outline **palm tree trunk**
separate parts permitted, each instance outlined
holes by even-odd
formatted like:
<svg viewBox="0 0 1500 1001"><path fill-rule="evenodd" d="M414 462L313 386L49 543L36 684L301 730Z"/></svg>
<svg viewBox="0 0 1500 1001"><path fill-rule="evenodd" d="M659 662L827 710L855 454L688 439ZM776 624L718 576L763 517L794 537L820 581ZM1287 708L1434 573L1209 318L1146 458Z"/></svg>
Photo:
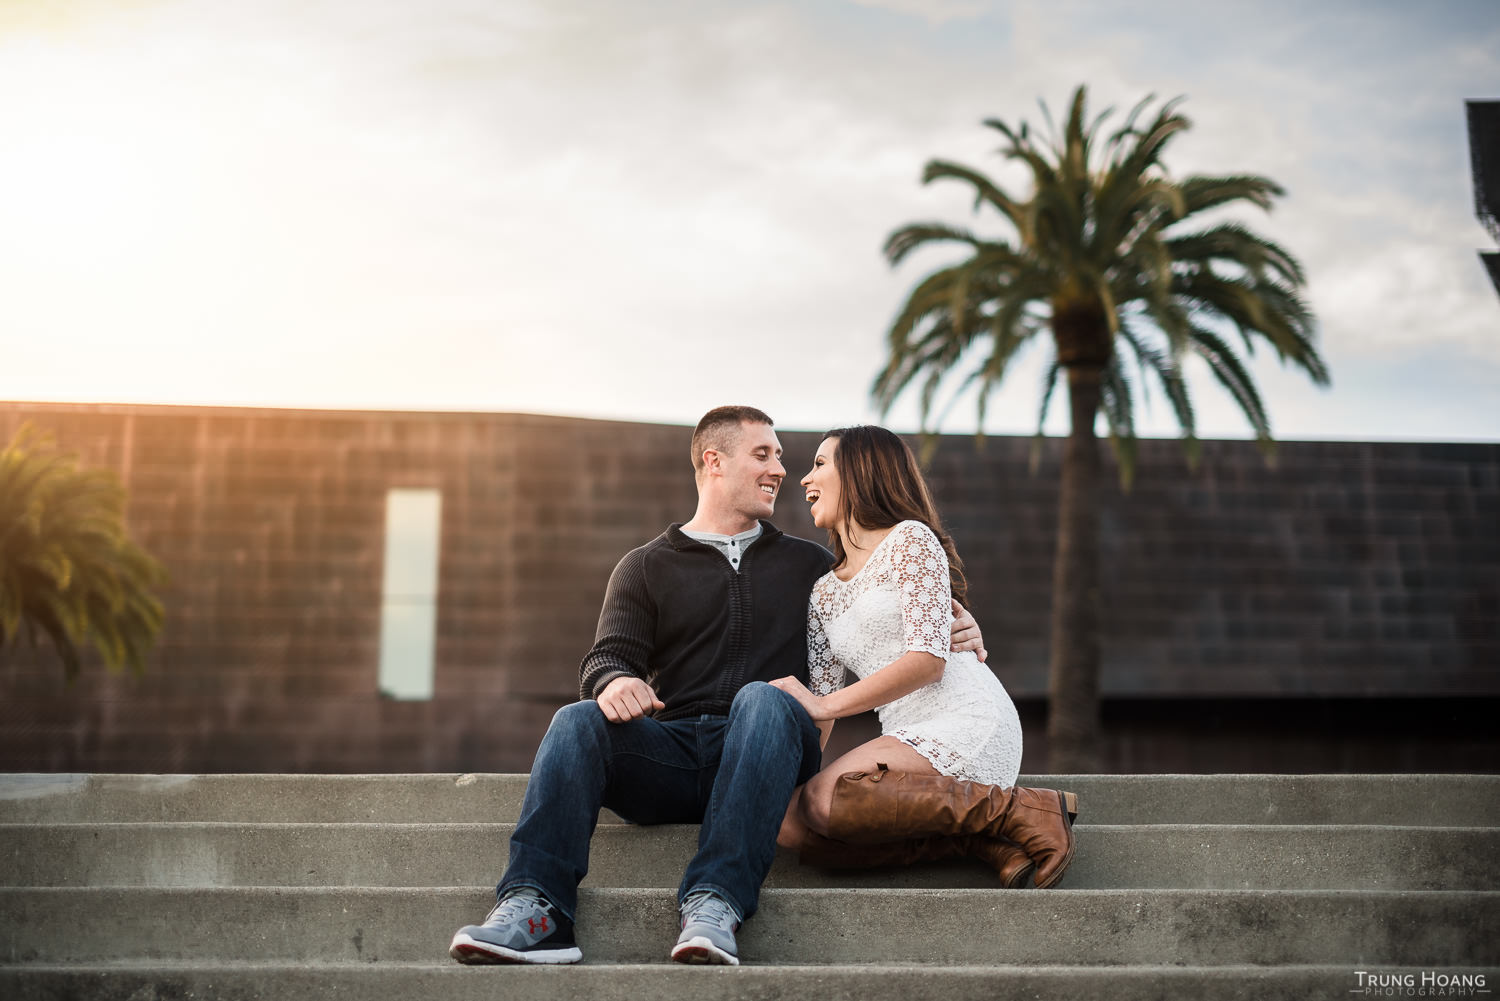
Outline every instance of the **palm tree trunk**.
<svg viewBox="0 0 1500 1001"><path fill-rule="evenodd" d="M1102 367L1076 363L1066 367L1072 423L1063 458L1059 504L1058 543L1054 567L1050 662L1049 670L1048 767L1054 773L1096 772L1099 766L1100 706L1099 702L1100 624L1099 546L1099 491L1100 457L1094 426L1099 403Z"/></svg>

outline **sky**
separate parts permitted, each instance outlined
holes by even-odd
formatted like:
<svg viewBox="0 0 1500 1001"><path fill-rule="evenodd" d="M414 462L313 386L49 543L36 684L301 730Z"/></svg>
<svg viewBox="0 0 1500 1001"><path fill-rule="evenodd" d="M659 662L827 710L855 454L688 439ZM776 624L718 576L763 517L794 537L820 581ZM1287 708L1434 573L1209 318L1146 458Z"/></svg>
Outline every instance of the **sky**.
<svg viewBox="0 0 1500 1001"><path fill-rule="evenodd" d="M876 420L906 431L919 425L914 393L882 416L868 393L885 356L884 334L907 292L953 253L928 249L892 270L880 253L887 233L912 221L943 220L1002 236L997 218L975 213L961 186L920 183L928 159L955 160L1016 183L984 118L1042 123L1041 100L1058 113L1081 82L1095 111L1181 95L1192 125L1166 157L1171 173L1264 173L1288 190L1272 211L1243 218L1302 258L1333 386L1323 390L1263 349L1253 366L1279 439L1500 440L1500 302L1475 253L1496 247L1475 218L1464 99L1500 99L1500 4L1493 0L1246 2L1066 0L700 0L0 0L0 399L370 409L513 411L688 424L717 403L753 403L793 430ZM988 404L987 433L1034 432L1045 347L1024 354ZM1205 370L1188 368L1203 437L1247 437L1249 426ZM1160 394L1145 401L1142 434L1176 435ZM949 408L942 431L975 430L972 396ZM1047 431L1066 433L1061 405Z"/></svg>

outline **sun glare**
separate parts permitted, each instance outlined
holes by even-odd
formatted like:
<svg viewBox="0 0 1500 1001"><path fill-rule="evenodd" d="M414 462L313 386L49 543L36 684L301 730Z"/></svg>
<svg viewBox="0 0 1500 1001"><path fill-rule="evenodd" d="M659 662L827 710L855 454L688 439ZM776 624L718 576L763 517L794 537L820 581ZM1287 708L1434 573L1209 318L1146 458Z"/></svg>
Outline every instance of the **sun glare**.
<svg viewBox="0 0 1500 1001"><path fill-rule="evenodd" d="M0 92L32 94L33 100L0 104L0 231L0 275L4 275L6 335L16 343L10 375L0 371L0 397L34 398L39 391L61 398L177 402L206 388L201 370L215 371L206 349L243 319L247 264L261 252L254 228L238 225L248 214L234 197L240 173L253 168L235 160L233 89L205 87L173 63L170 46L145 44L132 18L113 24L90 23L77 29L0 33ZM67 369L58 364L61 346L67 345Z"/></svg>

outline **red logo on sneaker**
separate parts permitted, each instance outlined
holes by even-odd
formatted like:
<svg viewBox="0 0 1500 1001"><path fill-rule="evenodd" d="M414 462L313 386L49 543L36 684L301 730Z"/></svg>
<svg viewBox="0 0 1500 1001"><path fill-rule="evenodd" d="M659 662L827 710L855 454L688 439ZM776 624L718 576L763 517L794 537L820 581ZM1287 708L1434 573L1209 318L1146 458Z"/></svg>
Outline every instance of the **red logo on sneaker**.
<svg viewBox="0 0 1500 1001"><path fill-rule="evenodd" d="M539 919L528 919L528 926L530 934L537 934L539 931L544 933L548 931L548 918L545 916Z"/></svg>

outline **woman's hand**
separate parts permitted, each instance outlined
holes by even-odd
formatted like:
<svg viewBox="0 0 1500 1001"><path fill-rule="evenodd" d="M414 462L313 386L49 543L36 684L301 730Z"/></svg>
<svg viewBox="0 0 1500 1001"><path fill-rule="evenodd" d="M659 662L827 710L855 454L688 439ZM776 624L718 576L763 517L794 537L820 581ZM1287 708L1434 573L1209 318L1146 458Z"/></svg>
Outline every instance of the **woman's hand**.
<svg viewBox="0 0 1500 1001"><path fill-rule="evenodd" d="M781 690L794 697L814 721L823 721L835 719L834 714L827 708L824 697L815 696L796 677L789 676L769 682L772 686Z"/></svg>
<svg viewBox="0 0 1500 1001"><path fill-rule="evenodd" d="M972 614L955 599L950 599L954 619L952 631L950 650L954 652L975 651L979 662L987 661L987 651L983 644L983 638L978 625Z"/></svg>

